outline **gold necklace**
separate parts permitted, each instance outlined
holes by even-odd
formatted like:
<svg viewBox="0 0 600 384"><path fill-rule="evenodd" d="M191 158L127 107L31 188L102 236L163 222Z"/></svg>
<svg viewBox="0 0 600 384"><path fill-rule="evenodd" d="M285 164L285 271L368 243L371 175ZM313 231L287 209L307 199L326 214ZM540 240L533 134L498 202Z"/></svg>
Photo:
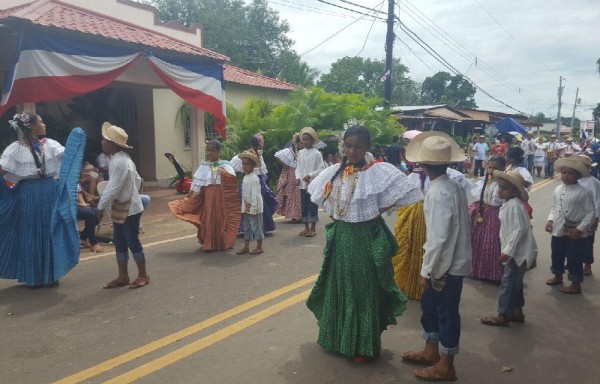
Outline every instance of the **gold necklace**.
<svg viewBox="0 0 600 384"><path fill-rule="evenodd" d="M356 172L356 176L352 182L348 196L348 198L344 206L340 207L341 196L341 192L343 187L345 177L343 175L341 176L336 195L336 213L338 217L344 217L347 213L347 211L353 197L356 187L361 172L360 170Z"/></svg>

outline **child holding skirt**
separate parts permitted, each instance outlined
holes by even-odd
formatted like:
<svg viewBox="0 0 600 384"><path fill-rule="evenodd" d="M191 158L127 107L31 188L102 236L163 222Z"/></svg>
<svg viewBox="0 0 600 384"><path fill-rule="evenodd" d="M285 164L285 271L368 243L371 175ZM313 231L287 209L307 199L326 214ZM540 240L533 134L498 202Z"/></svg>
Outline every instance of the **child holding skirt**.
<svg viewBox="0 0 600 384"><path fill-rule="evenodd" d="M292 146L281 150L275 153L275 158L283 167L279 178L276 195L278 205L277 214L297 222L302 219L300 190L298 181L296 180L295 173L297 165L297 152L302 149L302 143L297 132L292 138Z"/></svg>

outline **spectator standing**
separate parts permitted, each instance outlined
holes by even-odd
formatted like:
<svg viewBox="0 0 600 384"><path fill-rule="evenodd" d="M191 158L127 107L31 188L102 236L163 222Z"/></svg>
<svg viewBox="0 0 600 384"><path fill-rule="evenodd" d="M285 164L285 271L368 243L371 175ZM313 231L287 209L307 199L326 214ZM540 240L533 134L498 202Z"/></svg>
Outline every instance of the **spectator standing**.
<svg viewBox="0 0 600 384"><path fill-rule="evenodd" d="M485 136L480 134L479 141L474 146L474 156L475 162L474 177L478 179L479 177L483 177L485 172L484 166L484 162L487 158L489 154L490 149L488 145L485 141Z"/></svg>
<svg viewBox="0 0 600 384"><path fill-rule="evenodd" d="M557 136L553 134L550 137L550 142L544 145L544 149L546 157L545 178L554 178L554 164L558 157L560 152L561 146L559 142L557 142Z"/></svg>
<svg viewBox="0 0 600 384"><path fill-rule="evenodd" d="M526 169L531 173L533 169L534 157L536 146L535 141L533 137L533 132L528 132L526 136L525 140L522 141L521 146L524 152L525 164Z"/></svg>

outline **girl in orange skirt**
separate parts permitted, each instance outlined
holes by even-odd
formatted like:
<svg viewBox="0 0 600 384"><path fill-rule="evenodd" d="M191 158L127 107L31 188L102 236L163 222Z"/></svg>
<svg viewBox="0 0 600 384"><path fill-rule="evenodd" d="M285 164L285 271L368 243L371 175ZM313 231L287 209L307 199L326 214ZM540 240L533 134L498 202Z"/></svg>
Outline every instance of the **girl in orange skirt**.
<svg viewBox="0 0 600 384"><path fill-rule="evenodd" d="M212 140L207 143L207 155L208 161L201 163L195 173L189 194L184 199L170 202L169 206L175 217L190 223L197 227L198 231L197 236L199 241L203 246L203 251L217 251L232 248L236 238L241 219L239 194L235 172L228 162L219 159L221 144L218 140Z"/></svg>

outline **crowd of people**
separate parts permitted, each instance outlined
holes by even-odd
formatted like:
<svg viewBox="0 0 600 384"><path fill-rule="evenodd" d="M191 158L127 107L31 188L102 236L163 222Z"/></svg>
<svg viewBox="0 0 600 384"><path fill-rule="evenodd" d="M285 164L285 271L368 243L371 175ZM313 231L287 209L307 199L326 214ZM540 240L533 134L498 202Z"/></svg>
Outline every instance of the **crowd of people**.
<svg viewBox="0 0 600 384"><path fill-rule="evenodd" d="M532 133L516 147L501 141L489 148L484 137L478 137L466 151L474 161L474 181L454 167L466 160L465 153L449 135L435 131L418 134L404 148L397 137L388 149L371 151L371 134L365 126L348 127L341 140L338 155L330 158L319 151L320 135L308 126L291 136L291 145L276 152L275 158L283 166L276 193L269 189L267 168L263 156L264 138L259 133L251 137L249 148L228 161L221 158L221 143L215 139L207 143L207 161L201 163L194 174L188 195L168 204L174 216L195 226L204 252L231 250L239 233L245 239L237 254L259 254L265 252L265 233L275 231L274 213L304 224L300 237L315 237L320 210L332 220L325 226L326 240L322 269L307 302L319 325L318 345L347 357L358 363L370 362L380 356L382 332L404 312L408 298L421 301L424 349L402 353L403 361L428 366L414 372L417 377L430 381L456 380L454 359L459 350L461 328L459 306L465 276L499 284L497 314L480 318L482 325L499 326L525 322L523 274L536 267L537 247L531 224L532 208L528 202L533 180L531 172L542 166L541 154L548 178L554 170L560 174L561 184L554 190L552 208L544 229L551 234L552 264L548 285L562 285L566 268L571 285L562 287L564 294L581 294L583 277L592 273L594 235L600 215L600 182L590 175L593 161L567 138L565 145L533 139ZM120 287L141 288L150 283L143 246L139 239L140 219L145 206L138 191L141 180L127 151L128 135L123 129L106 122L102 127L102 156L96 169L81 167L86 134L75 128L65 147L45 136L45 127L39 115L17 114L11 124L23 133L23 139L8 146L0 161L0 278L15 279L32 286L54 285L77 264L81 244L96 252L98 248L93 229L109 207L119 275L103 287L109 289ZM100 177L108 180L100 197L87 190ZM137 278L131 282L127 268L130 251L138 269ZM385 212L398 214L393 233L382 216ZM77 216L86 219L83 233L77 234ZM476 202L469 205L467 195L472 195ZM237 174L244 175L239 184Z"/></svg>

